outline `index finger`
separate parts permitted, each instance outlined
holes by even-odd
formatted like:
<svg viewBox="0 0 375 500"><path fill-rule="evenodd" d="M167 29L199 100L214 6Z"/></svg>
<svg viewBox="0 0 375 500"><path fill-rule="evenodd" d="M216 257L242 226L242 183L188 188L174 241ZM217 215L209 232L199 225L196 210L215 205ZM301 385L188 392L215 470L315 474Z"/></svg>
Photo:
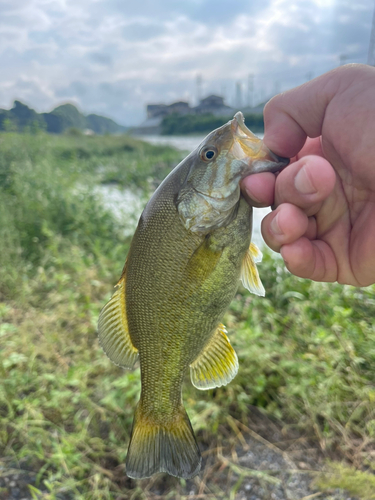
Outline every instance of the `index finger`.
<svg viewBox="0 0 375 500"><path fill-rule="evenodd" d="M342 67L320 76L298 87L276 96L267 103L264 112L265 131L264 142L276 154L288 157L293 157L302 149L307 137L315 138L320 136L327 106L334 97L339 88L343 73L348 72L348 68Z"/></svg>

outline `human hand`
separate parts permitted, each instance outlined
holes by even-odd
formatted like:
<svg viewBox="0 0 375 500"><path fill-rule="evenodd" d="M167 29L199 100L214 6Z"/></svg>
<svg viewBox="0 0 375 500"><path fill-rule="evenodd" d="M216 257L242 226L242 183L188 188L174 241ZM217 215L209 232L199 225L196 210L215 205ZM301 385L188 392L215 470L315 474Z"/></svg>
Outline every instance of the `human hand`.
<svg viewBox="0 0 375 500"><path fill-rule="evenodd" d="M375 68L363 65L346 65L327 73L301 86L279 95L272 99L265 108L265 131L264 142L275 154L292 158L292 163L276 177L272 174L255 174L244 179L242 186L254 206L275 205L276 209L265 217L262 223L262 234L267 244L274 250L280 252L288 269L295 275L318 281L331 281L358 286L365 286L375 283Z"/></svg>

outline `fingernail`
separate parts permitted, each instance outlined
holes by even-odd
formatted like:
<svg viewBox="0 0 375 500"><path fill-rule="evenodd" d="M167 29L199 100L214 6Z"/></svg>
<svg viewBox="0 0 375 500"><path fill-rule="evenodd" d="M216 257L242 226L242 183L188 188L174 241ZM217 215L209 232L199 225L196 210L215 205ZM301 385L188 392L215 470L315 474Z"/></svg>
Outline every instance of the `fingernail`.
<svg viewBox="0 0 375 500"><path fill-rule="evenodd" d="M304 194L312 194L316 192L315 188L312 184L307 174L304 165L301 169L296 176L294 181L296 189L301 193Z"/></svg>
<svg viewBox="0 0 375 500"><path fill-rule="evenodd" d="M278 222L279 214L277 214L273 219L270 225L271 231L276 235L282 235L283 233L280 228Z"/></svg>

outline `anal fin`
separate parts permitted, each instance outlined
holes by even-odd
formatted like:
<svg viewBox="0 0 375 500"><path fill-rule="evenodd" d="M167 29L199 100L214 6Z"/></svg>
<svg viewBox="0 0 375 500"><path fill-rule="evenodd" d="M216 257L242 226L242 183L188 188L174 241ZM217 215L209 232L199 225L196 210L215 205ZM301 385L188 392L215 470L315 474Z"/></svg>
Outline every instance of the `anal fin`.
<svg viewBox="0 0 375 500"><path fill-rule="evenodd" d="M126 311L125 292L125 282L126 274L124 273L117 285L117 289L109 301L102 310L99 317L98 328L99 342L104 351L113 363L125 368L131 369L138 357L138 351L133 345L129 334Z"/></svg>
<svg viewBox="0 0 375 500"><path fill-rule="evenodd" d="M256 264L261 261L262 257L262 253L254 243L251 243L249 248L246 253L242 263L241 274L240 278L243 284L243 286L253 293L260 296L265 296L265 291L262 283L260 279Z"/></svg>
<svg viewBox="0 0 375 500"><path fill-rule="evenodd" d="M238 361L237 356L226 334L226 330L224 325L220 324L208 343L194 362L190 366L190 370L191 380L194 386L202 390L206 390L225 385L229 383L235 376L238 370Z"/></svg>

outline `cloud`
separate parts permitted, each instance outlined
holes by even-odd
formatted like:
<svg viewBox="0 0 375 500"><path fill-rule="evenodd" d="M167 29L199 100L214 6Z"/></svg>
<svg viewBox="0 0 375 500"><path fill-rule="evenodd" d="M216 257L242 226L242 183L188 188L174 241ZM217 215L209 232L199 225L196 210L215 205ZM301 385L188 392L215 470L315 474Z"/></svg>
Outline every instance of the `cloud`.
<svg viewBox="0 0 375 500"><path fill-rule="evenodd" d="M202 74L205 92L225 93L229 100L234 98L236 81L241 81L245 90L249 73L254 75L255 90L258 100L276 91L302 83L312 71L315 76L337 65L341 54L347 55L349 60L366 60L374 0L358 0L354 3L348 0L238 0L234 3L227 0L174 0L133 2L126 0L0 0L0 64L3 70L0 74L0 106L9 106L14 98L23 99L42 112L64 101L73 101L85 112L103 113L125 124L138 123L144 116L145 105L150 102L167 102L177 99L193 99L196 93L196 75Z"/></svg>

